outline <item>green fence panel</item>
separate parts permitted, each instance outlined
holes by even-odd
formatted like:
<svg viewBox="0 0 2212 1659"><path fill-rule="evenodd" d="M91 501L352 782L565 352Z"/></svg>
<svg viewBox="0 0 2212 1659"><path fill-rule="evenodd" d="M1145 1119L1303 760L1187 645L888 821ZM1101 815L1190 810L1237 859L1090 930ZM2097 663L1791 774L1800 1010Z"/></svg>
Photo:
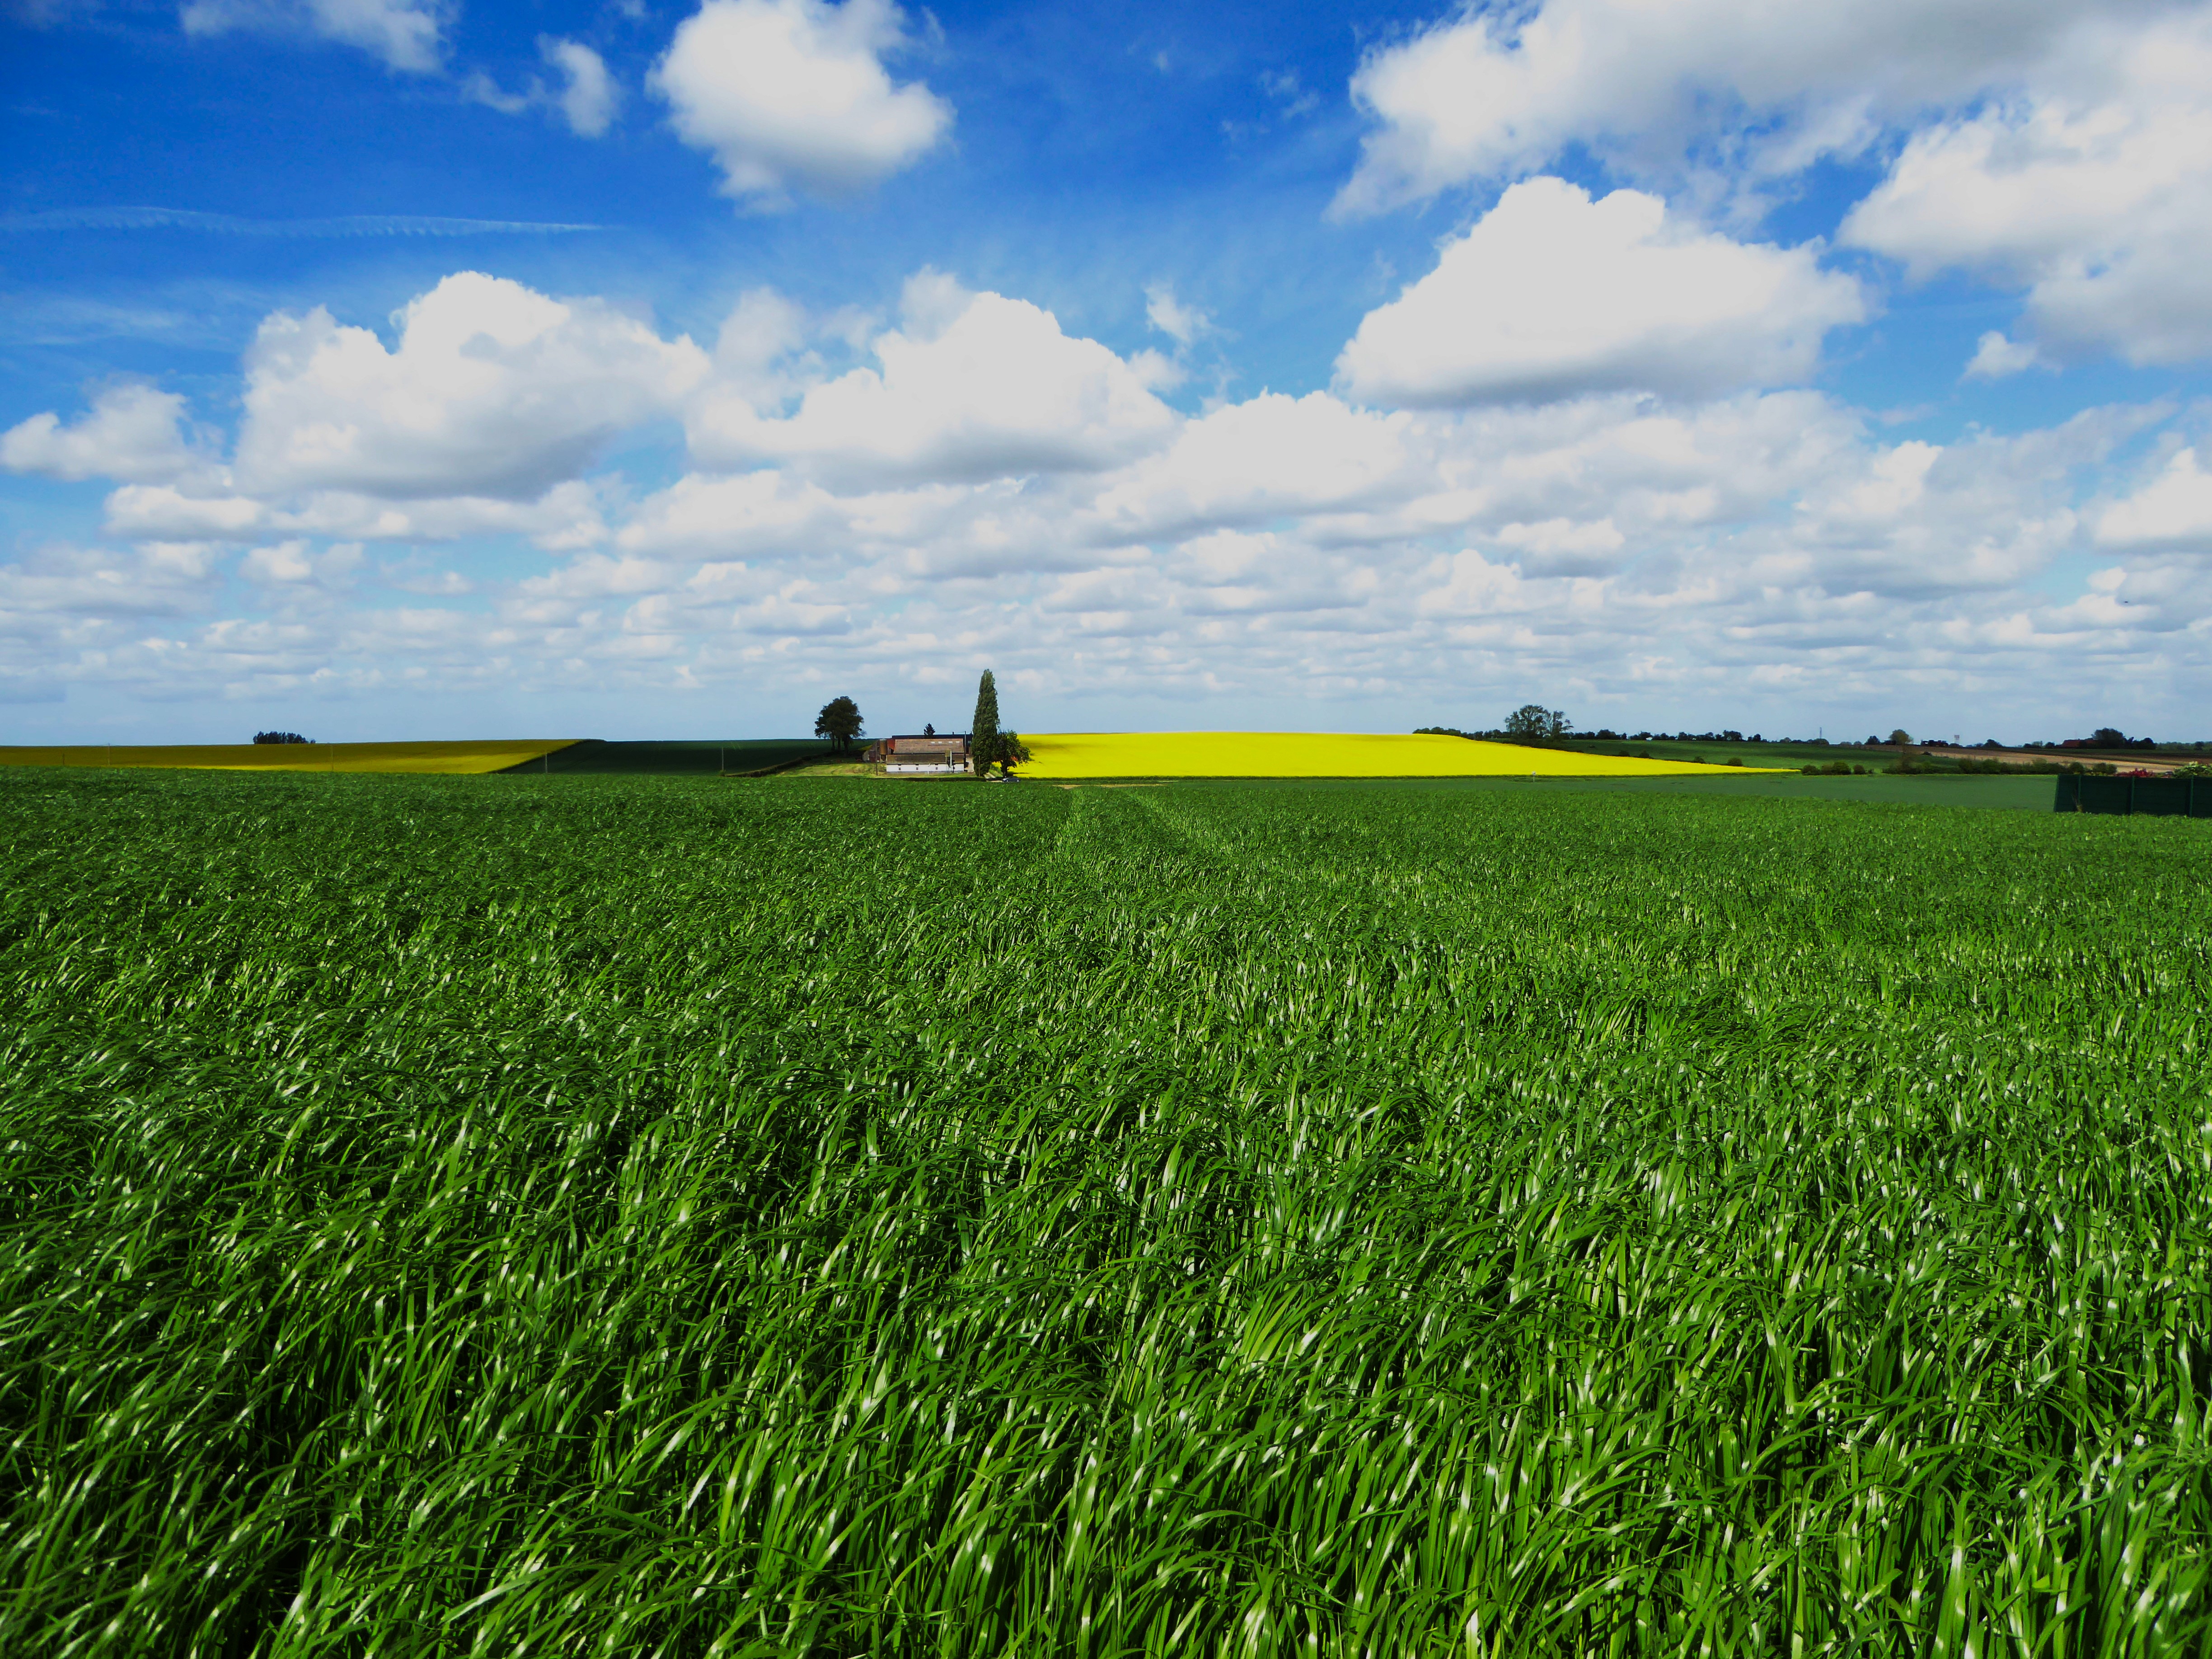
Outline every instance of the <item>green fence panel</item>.
<svg viewBox="0 0 2212 1659"><path fill-rule="evenodd" d="M2086 813L2126 815L2131 809L2132 780L2083 776L2074 779L2075 799L2073 810Z"/></svg>
<svg viewBox="0 0 2212 1659"><path fill-rule="evenodd" d="M2130 811L2137 814L2172 815L2187 816L2191 808L2191 781L2184 779L2154 778L2132 780Z"/></svg>
<svg viewBox="0 0 2212 1659"><path fill-rule="evenodd" d="M2062 775L2056 781L2054 811L2123 815L2164 815L2212 817L2212 780L2102 777Z"/></svg>

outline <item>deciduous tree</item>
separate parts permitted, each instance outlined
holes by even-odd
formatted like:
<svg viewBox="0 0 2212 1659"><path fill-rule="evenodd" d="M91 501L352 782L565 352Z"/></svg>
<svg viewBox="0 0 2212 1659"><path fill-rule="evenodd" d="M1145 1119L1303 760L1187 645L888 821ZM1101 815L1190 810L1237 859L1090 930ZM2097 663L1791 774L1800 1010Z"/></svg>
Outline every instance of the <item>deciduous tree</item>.
<svg viewBox="0 0 2212 1659"><path fill-rule="evenodd" d="M1505 734L1513 738L1540 738L1546 734L1550 711L1540 705L1530 703L1517 708L1507 716L1504 726Z"/></svg>
<svg viewBox="0 0 2212 1659"><path fill-rule="evenodd" d="M847 750L854 739L864 734L863 717L854 701L848 696L840 696L823 706L815 722L814 735L817 738L828 738L839 753Z"/></svg>
<svg viewBox="0 0 2212 1659"><path fill-rule="evenodd" d="M1508 737L1526 740L1559 739L1572 732L1572 723L1563 712L1531 703L1516 709L1507 718L1504 729Z"/></svg>

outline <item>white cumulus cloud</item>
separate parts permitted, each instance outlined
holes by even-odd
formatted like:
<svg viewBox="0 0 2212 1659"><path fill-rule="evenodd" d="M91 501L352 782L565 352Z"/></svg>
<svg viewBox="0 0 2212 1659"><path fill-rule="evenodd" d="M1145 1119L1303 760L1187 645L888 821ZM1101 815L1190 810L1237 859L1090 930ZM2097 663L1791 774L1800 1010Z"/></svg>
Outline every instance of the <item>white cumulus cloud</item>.
<svg viewBox="0 0 2212 1659"><path fill-rule="evenodd" d="M651 76L651 86L669 103L677 131L685 142L715 155L730 195L773 204L795 188L832 198L854 195L912 163L939 143L952 124L952 107L920 82L894 83L883 60L906 44L902 14L888 0L708 0L681 27Z"/></svg>
<svg viewBox="0 0 2212 1659"><path fill-rule="evenodd" d="M1107 479L1090 507L1103 538L1118 540L1183 536L1216 528L1262 525L1272 519L1319 511L1345 511L1418 493L1425 459L1409 443L1409 418L1352 409L1328 393L1315 392L1299 399L1267 392L1243 402L1224 405L1182 427L1172 445Z"/></svg>
<svg viewBox="0 0 2212 1659"><path fill-rule="evenodd" d="M573 131L584 137L599 137L607 131L622 104L622 88L611 76L600 54L586 45L570 40L542 35L538 42L542 57L564 78L565 85L550 96Z"/></svg>
<svg viewBox="0 0 2212 1659"><path fill-rule="evenodd" d="M616 546L626 555L689 555L719 560L825 555L851 533L851 508L818 487L801 483L777 470L763 470L732 476L688 475L642 502L616 536Z"/></svg>
<svg viewBox="0 0 2212 1659"><path fill-rule="evenodd" d="M533 501L458 495L398 501L338 489L258 496L202 487L187 489L164 484L126 484L111 493L105 505L106 529L117 536L249 542L288 536L337 537L384 542L446 541L462 538L521 535L548 549L566 550L593 544L605 538L605 527L591 488L573 479L552 488Z"/></svg>
<svg viewBox="0 0 2212 1659"><path fill-rule="evenodd" d="M1960 268L2027 291L2027 319L2036 348L2063 359L2112 351L2139 365L2178 363L2212 356L2212 292L2202 275L2212 264L2212 15L2199 15L2144 31L2103 77L2100 97L2063 89L2038 92L1925 128L1909 139L1881 185L1844 222L1839 240L1899 258L1915 276Z"/></svg>
<svg viewBox="0 0 2212 1659"><path fill-rule="evenodd" d="M83 416L66 425L52 411L33 416L0 435L0 465L16 472L34 472L72 481L100 477L133 482L167 481L204 467L208 462L188 445L183 427L184 398L142 384L128 384L103 392Z"/></svg>
<svg viewBox="0 0 2212 1659"><path fill-rule="evenodd" d="M0 632L14 614L69 613L81 617L119 617L187 614L205 609L214 599L219 575L219 549L204 544L151 542L125 550L56 545L40 549L18 562L0 566Z"/></svg>
<svg viewBox="0 0 2212 1659"><path fill-rule="evenodd" d="M1793 176L1820 159L1898 145L1883 181L1845 220L1838 240L1898 258L1916 278L1955 269L2026 293L2026 313L2011 342L2051 366L2110 353L2142 366L2212 358L2212 292L2197 274L2212 263L2212 9L2195 0L1855 0L1807 9L1744 0L1539 0L1531 8L1468 9L1368 54L1352 80L1352 97L1375 123L1335 211L1376 212L1471 182L1508 179L1574 149L1595 155L1617 173L1751 218ZM1969 373L1984 378L2026 365L2015 349L1976 359Z"/></svg>
<svg viewBox="0 0 2212 1659"><path fill-rule="evenodd" d="M394 498L453 495L530 498L579 473L609 438L674 406L708 372L707 356L686 337L665 342L647 325L595 299L556 300L507 280L468 271L450 276L397 313L398 348L389 349L371 330L339 325L320 307L304 315L278 313L264 321L246 356L246 411L235 460L240 484L254 492L327 489Z"/></svg>
<svg viewBox="0 0 2212 1659"><path fill-rule="evenodd" d="M1965 378L1995 380L2024 371L2040 362L2039 352L2033 344L2012 341L2002 331L1988 331L1978 337L1976 351L1964 372Z"/></svg>
<svg viewBox="0 0 2212 1659"><path fill-rule="evenodd" d="M1783 7L1753 0L1541 0L1530 9L1468 9L1366 56L1351 84L1353 99L1377 124L1338 204L1342 211L1376 211L1468 181L1534 167L1577 143L1629 167L1675 168L1699 152L1718 150L1756 173L1794 171L1826 153L1855 154L1884 126L1929 106L1969 100L2050 64L2064 65L2128 22L2181 9L2172 0L1844 0L1819 7Z"/></svg>
<svg viewBox="0 0 2212 1659"><path fill-rule="evenodd" d="M1579 573L1614 568L1627 541L1610 516L1582 522L1560 517L1535 523L1510 522L1496 532L1497 543L1550 574Z"/></svg>
<svg viewBox="0 0 2212 1659"><path fill-rule="evenodd" d="M809 387L788 417L765 412L756 403L762 383L758 354L785 343L790 318L763 297L740 308L741 343L725 351L740 361L741 380L702 397L688 421L693 455L706 465L727 468L784 459L823 477L851 483L981 479L1024 474L1102 471L1156 447L1171 435L1177 417L1151 392L1144 375L1098 342L1065 335L1051 312L997 294L969 292L939 273L924 272L908 282L902 305L902 326L877 335L870 347L877 363Z"/></svg>
<svg viewBox="0 0 2212 1659"><path fill-rule="evenodd" d="M2212 475L2201 469L2197 450L2193 447L2178 449L2156 477L2132 495L2105 509L2097 521L2094 538L2100 545L2118 548L2160 548L2196 551L2212 550Z"/></svg>
<svg viewBox="0 0 2212 1659"><path fill-rule="evenodd" d="M1382 404L1449 405L1492 400L1542 400L1594 391L1636 388L1688 396L1804 380L1814 369L1825 331L1863 319L1866 305L1853 278L1820 270L1815 250L1741 243L1672 219L1659 198L1624 189L1594 202L1583 189L1554 178L1516 184L1471 230L1443 247L1435 270L1365 318L1337 362L1338 386L1353 398Z"/></svg>
<svg viewBox="0 0 2212 1659"><path fill-rule="evenodd" d="M106 531L123 551L43 548L0 569L0 696L46 696L76 682L167 699L301 686L382 700L409 685L445 700L586 686L636 708L689 695L860 693L873 718L892 688L933 719L953 715L927 699L992 660L1034 730L1058 723L1237 723L1488 724L1539 690L1587 725L1630 717L1705 724L1706 706L1757 724L1881 717L1906 692L1953 706L2042 708L2054 659L2081 667L2064 684L2141 683L2144 722L2162 730L2204 704L2212 491L2201 450L2169 428L2148 472L2112 477L2118 447L2173 421L2167 407L2096 410L2043 431L1903 438L1819 390L1738 391L1711 398L1600 389L1552 400L1384 411L1329 393L1261 393L1187 419L1148 402L1134 368L1036 307L926 273L908 285L896 328L819 315L765 289L737 301L713 357L590 299L562 299L462 272L402 311L397 337L280 314L247 361L246 429L228 465L160 389L112 387L82 415L27 422L0 441L11 465L112 479ZM575 474L609 434L678 413L702 441L699 470L670 482ZM548 557L522 576L502 557L470 568L471 539L526 535ZM2078 595L2045 588L2088 551L2105 565ZM422 544L460 542L429 565Z"/></svg>

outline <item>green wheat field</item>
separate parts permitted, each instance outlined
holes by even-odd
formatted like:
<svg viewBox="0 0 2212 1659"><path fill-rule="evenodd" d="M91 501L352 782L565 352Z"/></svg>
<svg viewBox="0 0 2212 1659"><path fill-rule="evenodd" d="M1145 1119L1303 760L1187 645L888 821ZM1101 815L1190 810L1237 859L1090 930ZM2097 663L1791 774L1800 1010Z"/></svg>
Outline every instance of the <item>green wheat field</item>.
<svg viewBox="0 0 2212 1659"><path fill-rule="evenodd" d="M14 772L0 793L0 1654L78 1656L2142 1655L2212 1653L2212 842L2203 823L1777 799L1388 786L910 787L800 778L210 776Z"/></svg>

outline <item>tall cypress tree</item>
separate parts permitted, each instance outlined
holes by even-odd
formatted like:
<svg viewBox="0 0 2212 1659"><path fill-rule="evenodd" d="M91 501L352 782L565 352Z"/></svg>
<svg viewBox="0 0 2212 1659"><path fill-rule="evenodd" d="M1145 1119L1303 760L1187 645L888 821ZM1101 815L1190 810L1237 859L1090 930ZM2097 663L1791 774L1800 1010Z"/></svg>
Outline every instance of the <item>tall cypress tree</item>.
<svg viewBox="0 0 2212 1659"><path fill-rule="evenodd" d="M971 765L978 778L985 775L993 763L1000 759L999 711L994 675L988 669L982 672L971 727L970 745Z"/></svg>

